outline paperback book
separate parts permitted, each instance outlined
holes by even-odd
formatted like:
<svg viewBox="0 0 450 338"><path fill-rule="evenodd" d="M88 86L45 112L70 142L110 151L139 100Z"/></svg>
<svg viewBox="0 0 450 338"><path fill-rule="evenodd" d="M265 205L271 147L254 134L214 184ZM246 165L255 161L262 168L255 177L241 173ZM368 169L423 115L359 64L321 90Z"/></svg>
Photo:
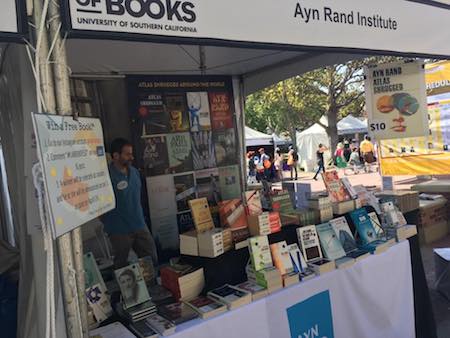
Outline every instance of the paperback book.
<svg viewBox="0 0 450 338"><path fill-rule="evenodd" d="M215 130L220 130L233 128L233 112L229 94L225 92L210 92L209 95L210 108L212 128Z"/></svg>
<svg viewBox="0 0 450 338"><path fill-rule="evenodd" d="M295 244L288 245L288 249L291 260L294 269L293 273L294 272L300 275L299 276L300 280L305 281L310 279L314 277L315 275L314 271L308 267L308 266L296 242Z"/></svg>
<svg viewBox="0 0 450 338"><path fill-rule="evenodd" d="M208 169L200 171L195 172L195 176L197 193L198 198L206 197L208 201L209 206L212 207L217 206L222 199L222 197L219 179L219 169L216 168L212 169Z"/></svg>
<svg viewBox="0 0 450 338"><path fill-rule="evenodd" d="M106 287L103 287L100 283L92 286L86 289L86 297L88 305L92 310L96 321L100 323L106 320L111 316L113 311L111 305L109 297L107 293Z"/></svg>
<svg viewBox="0 0 450 338"><path fill-rule="evenodd" d="M137 338L158 338L158 333L157 333L149 326L145 320L142 320L137 322L130 324L130 330L135 334L136 334Z"/></svg>
<svg viewBox="0 0 450 338"><path fill-rule="evenodd" d="M239 288L252 294L252 301L255 301L264 297L268 295L268 291L266 288L259 285L254 282L248 281L247 281L237 285L235 285Z"/></svg>
<svg viewBox="0 0 450 338"><path fill-rule="evenodd" d="M323 180L326 188L328 192L331 203L337 203L351 200L351 196L340 179L336 170L327 171L322 174Z"/></svg>
<svg viewBox="0 0 450 338"><path fill-rule="evenodd" d="M226 305L230 311L231 310L237 307L248 304L252 301L252 295L251 293L233 286L227 284L221 287L212 290L208 292L208 296Z"/></svg>
<svg viewBox="0 0 450 338"><path fill-rule="evenodd" d="M308 262L314 260L323 258L318 236L314 225L309 225L311 226L306 226L297 228L298 241L300 245L300 248L307 263Z"/></svg>
<svg viewBox="0 0 450 338"><path fill-rule="evenodd" d="M174 324L178 325L187 321L197 318L198 314L189 306L182 302L171 303L173 304L162 305L158 307L158 314L159 314Z"/></svg>
<svg viewBox="0 0 450 338"><path fill-rule="evenodd" d="M232 200L226 200L219 203L219 212L221 225L222 227L239 228L248 226L247 219L244 206L241 199L234 199Z"/></svg>
<svg viewBox="0 0 450 338"><path fill-rule="evenodd" d="M146 323L155 331L159 334L163 336L167 336L172 334L175 333L176 327L176 325L175 325L163 317L157 314L154 314L146 319Z"/></svg>
<svg viewBox="0 0 450 338"><path fill-rule="evenodd" d="M258 215L262 213L263 211L261 202L260 193L260 192L256 190L254 191L246 191L245 194L247 209L247 213L250 215Z"/></svg>
<svg viewBox="0 0 450 338"><path fill-rule="evenodd" d="M354 237L347 222L346 218L343 216L329 221L332 226L335 233L341 243L343 248L345 251L347 256L357 260L357 261L366 257L370 254L367 250L363 250L358 248Z"/></svg>
<svg viewBox="0 0 450 338"><path fill-rule="evenodd" d="M185 211L187 212L178 213L177 216L178 231L180 235L181 234L192 230L196 228L195 227L191 212L189 211Z"/></svg>
<svg viewBox="0 0 450 338"><path fill-rule="evenodd" d="M153 283L156 279L155 271L153 263L151 256L145 256L147 257L142 257L138 259L138 263L141 270L141 274L147 286Z"/></svg>
<svg viewBox="0 0 450 338"><path fill-rule="evenodd" d="M270 245L271 254L272 256L273 262L276 268L280 271L281 275L284 275L294 271L291 259L289 253L288 246L285 240L280 242L276 243Z"/></svg>
<svg viewBox="0 0 450 338"><path fill-rule="evenodd" d="M186 96L182 93L171 93L165 95L165 106L167 113L169 117L170 127L170 132L174 133L179 132L189 131L189 122L188 111L186 101Z"/></svg>
<svg viewBox="0 0 450 338"><path fill-rule="evenodd" d="M201 198L188 201L189 205L197 232L201 233L210 230L214 228L214 225L207 199L205 198Z"/></svg>
<svg viewBox="0 0 450 338"><path fill-rule="evenodd" d="M125 309L144 303L150 300L150 297L144 280L142 276L141 271L139 264L132 264L123 268L115 270L115 276L120 288L124 306Z"/></svg>
<svg viewBox="0 0 450 338"><path fill-rule="evenodd" d="M191 200L196 198L196 190L194 178L194 174L184 174L182 175L178 175L174 176L174 180L176 196L177 208L178 212L189 211L189 206L188 202Z"/></svg>
<svg viewBox="0 0 450 338"><path fill-rule="evenodd" d="M221 196L223 200L229 200L239 198L241 198L241 190L239 172L239 167L236 165L224 167L219 168L219 182L220 186Z"/></svg>
<svg viewBox="0 0 450 338"><path fill-rule="evenodd" d="M144 164L144 168L146 176L155 176L167 174L169 170L169 161L167 147L166 136L151 136L143 139L144 145L143 158Z"/></svg>
<svg viewBox="0 0 450 338"><path fill-rule="evenodd" d="M94 256L92 252L87 252L89 253L84 254L83 258L85 273L85 289L90 288L96 285L100 284L103 290L107 290L106 285L102 276L99 269Z"/></svg>
<svg viewBox="0 0 450 338"><path fill-rule="evenodd" d="M186 94L189 113L190 123L191 132L195 132L211 130L211 123L209 101L207 92L189 92Z"/></svg>
<svg viewBox="0 0 450 338"><path fill-rule="evenodd" d="M359 235L360 240L362 245L365 245L377 240L377 234L367 213L366 209L361 208L351 212L349 214L354 225Z"/></svg>
<svg viewBox="0 0 450 338"><path fill-rule="evenodd" d="M251 237L249 240L249 244L250 258L254 269L257 271L274 266L272 260L271 252L267 236L258 236L256 237Z"/></svg>
<svg viewBox="0 0 450 338"><path fill-rule="evenodd" d="M197 312L199 316L203 319L207 319L214 316L218 315L227 311L227 306L211 298L203 296L198 296L192 300L185 303L189 306L195 311Z"/></svg>
<svg viewBox="0 0 450 338"><path fill-rule="evenodd" d="M213 132L213 141L215 149L216 162L218 167L223 166L235 164L237 160L237 156L236 139L234 129L226 129L228 130L216 131Z"/></svg>
<svg viewBox="0 0 450 338"><path fill-rule="evenodd" d="M191 133L192 141L193 165L195 170L199 170L216 167L216 160L214 143L213 143L211 131L203 131Z"/></svg>
<svg viewBox="0 0 450 338"><path fill-rule="evenodd" d="M328 223L323 223L316 226L316 230L318 234L322 250L325 257L331 260L336 260L347 255L343 248L337 236L330 223L326 222Z"/></svg>

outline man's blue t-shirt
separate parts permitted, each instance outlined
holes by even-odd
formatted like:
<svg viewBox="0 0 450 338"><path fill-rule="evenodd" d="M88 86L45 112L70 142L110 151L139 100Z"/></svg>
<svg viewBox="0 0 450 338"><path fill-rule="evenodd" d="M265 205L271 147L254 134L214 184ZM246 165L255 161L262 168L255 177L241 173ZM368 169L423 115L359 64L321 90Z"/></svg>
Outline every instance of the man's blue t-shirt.
<svg viewBox="0 0 450 338"><path fill-rule="evenodd" d="M126 175L117 169L115 165L111 164L109 168L110 175L116 200L116 208L103 216L102 219L105 227L105 231L109 234L127 234L142 229L146 227L141 201L141 181L139 173L137 169L131 166L128 167L128 175Z"/></svg>

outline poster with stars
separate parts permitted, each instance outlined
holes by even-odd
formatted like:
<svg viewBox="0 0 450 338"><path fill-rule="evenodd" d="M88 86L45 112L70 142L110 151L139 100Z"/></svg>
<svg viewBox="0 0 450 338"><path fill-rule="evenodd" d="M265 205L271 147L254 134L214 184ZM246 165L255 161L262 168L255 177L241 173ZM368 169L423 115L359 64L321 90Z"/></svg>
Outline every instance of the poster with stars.
<svg viewBox="0 0 450 338"><path fill-rule="evenodd" d="M100 120L91 118L80 118L76 121L70 116L62 116L32 113L34 131L36 136L38 158L41 165L44 193L48 210L47 215L52 231L53 238L56 238L115 208L115 199L107 165L102 128Z"/></svg>

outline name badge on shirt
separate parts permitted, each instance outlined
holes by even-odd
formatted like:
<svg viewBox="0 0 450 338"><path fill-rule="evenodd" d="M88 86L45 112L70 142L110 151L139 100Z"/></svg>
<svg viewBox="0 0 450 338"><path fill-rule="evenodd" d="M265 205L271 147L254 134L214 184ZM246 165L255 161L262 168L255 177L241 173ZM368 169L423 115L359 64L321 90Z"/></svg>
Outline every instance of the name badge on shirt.
<svg viewBox="0 0 450 338"><path fill-rule="evenodd" d="M126 181L121 181L117 183L117 189L120 190L124 190L128 188L128 182Z"/></svg>

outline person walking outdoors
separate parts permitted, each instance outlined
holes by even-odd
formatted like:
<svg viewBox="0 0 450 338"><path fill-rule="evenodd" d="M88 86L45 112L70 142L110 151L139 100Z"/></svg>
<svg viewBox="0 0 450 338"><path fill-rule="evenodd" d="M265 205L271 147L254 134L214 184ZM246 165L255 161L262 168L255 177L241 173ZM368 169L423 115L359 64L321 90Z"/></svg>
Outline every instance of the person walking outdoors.
<svg viewBox="0 0 450 338"><path fill-rule="evenodd" d="M339 142L337 145L335 153L334 152L336 166L339 168L345 168L347 163L344 156L344 147L343 143Z"/></svg>
<svg viewBox="0 0 450 338"><path fill-rule="evenodd" d="M360 145L360 149L361 155L364 161L364 163L366 167L366 171L367 171L369 166L376 161L375 156L375 150L374 146L371 141L371 139L367 134L364 139L361 143Z"/></svg>
<svg viewBox="0 0 450 338"><path fill-rule="evenodd" d="M290 147L289 145L288 160L287 164L289 165L290 169L290 175L291 179L297 180L298 178L298 172L297 168L298 160L298 154L292 145ZM295 173L295 179L294 176L294 171Z"/></svg>
<svg viewBox="0 0 450 338"><path fill-rule="evenodd" d="M324 152L328 150L328 148L322 144L320 144L319 143L317 153L316 151L318 169L317 170L314 177L312 178L317 181L317 177L321 171L325 172L325 165L324 156Z"/></svg>
<svg viewBox="0 0 450 338"><path fill-rule="evenodd" d="M276 179L279 179L277 180L282 181L283 177L283 157L279 148L276 148L274 156L274 164L276 172Z"/></svg>

